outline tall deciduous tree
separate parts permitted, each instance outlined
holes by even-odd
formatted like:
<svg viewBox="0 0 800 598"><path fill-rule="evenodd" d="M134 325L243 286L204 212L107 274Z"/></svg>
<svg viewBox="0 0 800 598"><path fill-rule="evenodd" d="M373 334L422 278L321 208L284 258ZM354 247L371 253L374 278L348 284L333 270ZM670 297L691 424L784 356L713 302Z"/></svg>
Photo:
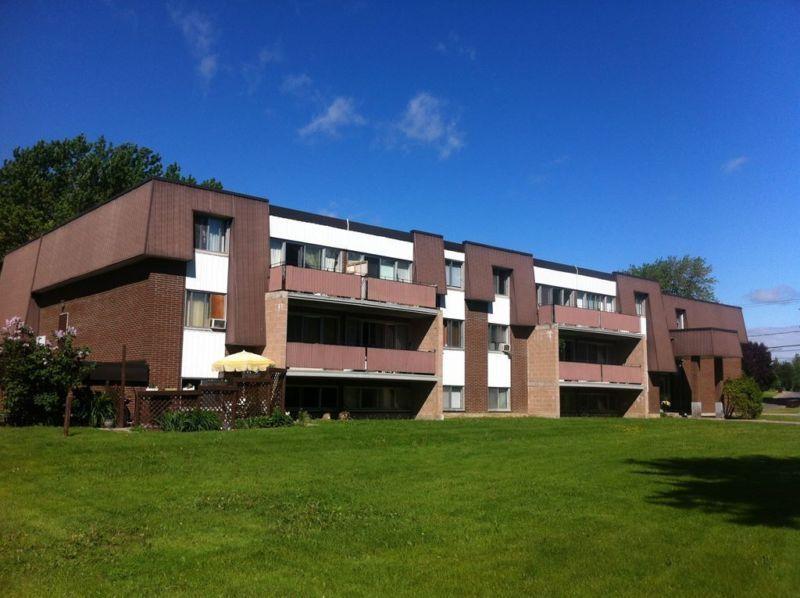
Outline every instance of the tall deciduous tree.
<svg viewBox="0 0 800 598"><path fill-rule="evenodd" d="M161 156L149 148L130 143L114 145L102 137L94 141L88 140L84 134L71 139L38 142L31 147L14 149L11 159L5 160L0 170L0 250L0 259L9 251L152 176L165 176L173 180L197 184L195 177L182 175L179 165L171 164L164 169ZM213 178L198 184L209 188L222 189L221 183Z"/></svg>
<svg viewBox="0 0 800 598"><path fill-rule="evenodd" d="M657 280L665 292L689 298L712 301L716 300L714 289L717 280L712 274L712 266L703 258L686 255L682 257L672 256L658 259L653 262L630 266L627 273L637 276Z"/></svg>
<svg viewBox="0 0 800 598"><path fill-rule="evenodd" d="M771 354L767 346L762 343L748 342L742 345L742 365L744 373L753 378L762 390L766 390L771 387L776 378L773 368L773 362Z"/></svg>

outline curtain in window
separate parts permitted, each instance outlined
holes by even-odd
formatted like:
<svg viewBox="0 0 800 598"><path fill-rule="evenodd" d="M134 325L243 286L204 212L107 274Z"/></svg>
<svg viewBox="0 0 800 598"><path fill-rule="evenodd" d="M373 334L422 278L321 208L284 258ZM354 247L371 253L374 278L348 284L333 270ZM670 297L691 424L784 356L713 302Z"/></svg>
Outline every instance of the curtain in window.
<svg viewBox="0 0 800 598"><path fill-rule="evenodd" d="M227 222L217 218L207 218L207 237L206 250L221 253L227 253Z"/></svg>
<svg viewBox="0 0 800 598"><path fill-rule="evenodd" d="M225 306L225 296L221 294L211 294L210 299L210 318L219 319L226 319Z"/></svg>
<svg viewBox="0 0 800 598"><path fill-rule="evenodd" d="M395 261L383 258L380 258L380 272L379 274L380 278L388 280L395 280Z"/></svg>
<svg viewBox="0 0 800 598"><path fill-rule="evenodd" d="M210 326L209 317L209 298L207 293L189 291L187 294L186 317L185 325L189 327L204 328Z"/></svg>
<svg viewBox="0 0 800 598"><path fill-rule="evenodd" d="M270 262L272 266L275 266L284 263L283 246L283 241L276 239L270 239Z"/></svg>
<svg viewBox="0 0 800 598"><path fill-rule="evenodd" d="M328 271L332 271L341 272L341 259L340 261L341 251L337 249L327 248L324 251L324 257L323 268Z"/></svg>
<svg viewBox="0 0 800 598"><path fill-rule="evenodd" d="M311 245L307 245L305 248L305 268L321 269L322 265L322 247Z"/></svg>
<svg viewBox="0 0 800 598"><path fill-rule="evenodd" d="M411 263L406 261L398 260L397 263L397 280L404 282L411 282Z"/></svg>

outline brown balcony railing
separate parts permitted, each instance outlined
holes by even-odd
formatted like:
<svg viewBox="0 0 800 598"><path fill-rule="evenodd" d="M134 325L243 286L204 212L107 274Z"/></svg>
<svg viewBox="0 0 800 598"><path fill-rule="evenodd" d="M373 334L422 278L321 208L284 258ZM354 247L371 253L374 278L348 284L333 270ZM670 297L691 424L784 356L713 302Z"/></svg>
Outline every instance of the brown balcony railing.
<svg viewBox="0 0 800 598"><path fill-rule="evenodd" d="M425 374L435 374L435 353L422 351L370 348L310 343L287 342L286 362L288 367L334 370L349 370Z"/></svg>
<svg viewBox="0 0 800 598"><path fill-rule="evenodd" d="M559 377L561 380L574 381L583 381L602 382L602 369L600 364L596 364L572 362L562 362L559 363Z"/></svg>
<svg viewBox="0 0 800 598"><path fill-rule="evenodd" d="M269 287L269 291L283 290L307 293L318 293L331 296L357 299L361 299L361 277L342 273L284 265L271 268Z"/></svg>
<svg viewBox="0 0 800 598"><path fill-rule="evenodd" d="M436 308L436 287L414 283L363 277L357 274L351 274L285 265L277 265L270 268L269 292L281 290L356 299L366 299L374 301L430 308Z"/></svg>
<svg viewBox="0 0 800 598"><path fill-rule="evenodd" d="M642 384L642 370L640 366L608 365L603 364L602 367L602 378L603 382L633 384Z"/></svg>
<svg viewBox="0 0 800 598"><path fill-rule="evenodd" d="M367 348L367 368L371 371L380 371L425 374L435 374L435 353L422 351L387 349Z"/></svg>
<svg viewBox="0 0 800 598"><path fill-rule="evenodd" d="M595 328L636 333L640 333L640 320L638 316L633 316L611 312L557 305L541 305L539 309L539 322L543 324L560 324L572 326Z"/></svg>
<svg viewBox="0 0 800 598"><path fill-rule="evenodd" d="M367 278L366 298L370 300L403 304L408 305L432 308L436 308L436 292L434 287L412 283L372 278Z"/></svg>
<svg viewBox="0 0 800 598"><path fill-rule="evenodd" d="M602 382L628 384L642 384L642 370L640 366L632 366L568 362L560 361L559 366L559 379L567 381Z"/></svg>
<svg viewBox="0 0 800 598"><path fill-rule="evenodd" d="M337 370L366 370L366 349L362 347L357 347L321 344L289 342L287 346L286 355L287 366L294 367Z"/></svg>

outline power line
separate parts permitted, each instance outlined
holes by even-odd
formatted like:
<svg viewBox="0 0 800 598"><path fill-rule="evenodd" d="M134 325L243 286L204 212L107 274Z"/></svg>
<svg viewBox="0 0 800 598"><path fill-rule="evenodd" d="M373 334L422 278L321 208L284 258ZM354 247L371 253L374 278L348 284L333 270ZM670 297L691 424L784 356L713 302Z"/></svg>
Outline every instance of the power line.
<svg viewBox="0 0 800 598"><path fill-rule="evenodd" d="M795 348L800 348L800 344L788 344L790 345L772 346L768 346L767 348L771 350L774 349Z"/></svg>
<svg viewBox="0 0 800 598"><path fill-rule="evenodd" d="M789 334L800 334L800 327L796 330L787 331L781 332L768 333L756 334L748 334L748 337L760 337L780 335Z"/></svg>
<svg viewBox="0 0 800 598"><path fill-rule="evenodd" d="M767 302L746 304L741 306L743 308L766 307L771 306L782 305L786 305L800 302L800 299L791 299L787 300L775 301Z"/></svg>

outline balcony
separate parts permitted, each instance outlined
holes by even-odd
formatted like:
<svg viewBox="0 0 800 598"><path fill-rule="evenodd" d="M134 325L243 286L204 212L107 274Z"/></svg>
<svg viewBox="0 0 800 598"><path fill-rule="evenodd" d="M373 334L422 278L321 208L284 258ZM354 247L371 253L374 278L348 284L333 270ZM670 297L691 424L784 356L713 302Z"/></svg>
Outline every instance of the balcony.
<svg viewBox="0 0 800 598"><path fill-rule="evenodd" d="M554 324L584 328L593 328L612 331L639 334L641 330L639 317L611 312L557 305L541 305L539 309L539 323L544 324Z"/></svg>
<svg viewBox="0 0 800 598"><path fill-rule="evenodd" d="M342 273L283 265L270 268L269 291L284 290L305 293L318 293L335 297L358 299L362 298L361 277Z"/></svg>
<svg viewBox="0 0 800 598"><path fill-rule="evenodd" d="M641 385L643 380L641 366L633 366L598 364L560 361L559 366L559 380L574 382L588 382L622 384L632 384Z"/></svg>
<svg viewBox="0 0 800 598"><path fill-rule="evenodd" d="M305 368L340 371L345 370L387 372L435 375L435 353L422 351L372 348L307 343L287 342L286 361L288 367Z"/></svg>
<svg viewBox="0 0 800 598"><path fill-rule="evenodd" d="M284 265L271 267L268 290L272 292L282 290L301 293L316 294L347 299L364 300L433 309L436 309L436 287L414 283L363 277L357 274L350 274Z"/></svg>

